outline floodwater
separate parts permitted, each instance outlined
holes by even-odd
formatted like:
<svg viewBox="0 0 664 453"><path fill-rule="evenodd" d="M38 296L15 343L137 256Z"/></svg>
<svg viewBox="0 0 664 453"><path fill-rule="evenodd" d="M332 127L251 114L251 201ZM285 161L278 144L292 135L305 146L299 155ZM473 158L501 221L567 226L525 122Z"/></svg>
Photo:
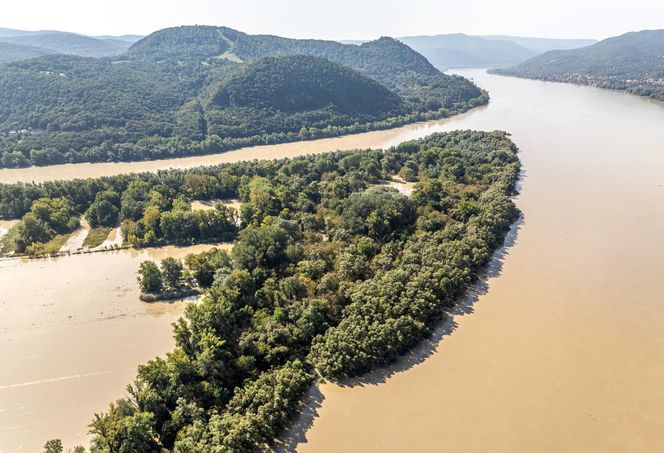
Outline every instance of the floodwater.
<svg viewBox="0 0 664 453"><path fill-rule="evenodd" d="M67 448L88 443L87 427L95 413L106 409L109 402L124 396L125 386L135 377L137 365L174 348L171 325L181 313L185 302L147 304L140 301L136 275L140 262L147 259L159 260L167 256L181 257L207 249L212 246L202 245L184 248L167 247L141 250L121 250L34 260L0 259L0 412L0 453L38 452L49 438L61 438Z"/></svg>
<svg viewBox="0 0 664 453"><path fill-rule="evenodd" d="M492 76L478 70L461 71L491 93L491 105L431 129L442 130L461 128L510 131L521 150L524 173L517 204L524 213L503 252L497 255L487 278L451 325L442 326L431 341L401 363L344 386L327 383L312 391L309 408L289 436L290 446L302 452L574 452L664 452L664 200L664 107L635 96L592 88ZM418 136L416 130L402 138Z"/></svg>
<svg viewBox="0 0 664 453"><path fill-rule="evenodd" d="M218 155L147 163L63 165L46 169L0 170L0 181L85 177L258 158L271 158L341 149L387 146L434 132L460 128L510 131L522 151L524 175L518 204L524 214L503 253L496 259L484 285L478 287L452 326L441 326L435 337L404 362L348 385L324 384L312 391L312 402L288 439L292 447L305 452L438 452L664 452L664 173L664 107L640 98L593 88L498 77L474 70L463 72L492 94L491 104L455 118L340 138L247 149ZM139 303L135 272L148 252L122 251L22 262L16 259L0 262L0 452L37 451L47 438L62 437L66 447L87 441L86 426L93 414L123 394L124 386L134 377L136 365L172 349L170 324L182 310L180 305Z"/></svg>

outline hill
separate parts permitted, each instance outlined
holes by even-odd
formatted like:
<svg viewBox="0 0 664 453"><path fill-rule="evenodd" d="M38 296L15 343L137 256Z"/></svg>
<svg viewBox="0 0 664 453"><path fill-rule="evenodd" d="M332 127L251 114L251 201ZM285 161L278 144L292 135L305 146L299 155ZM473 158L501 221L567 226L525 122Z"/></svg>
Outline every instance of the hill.
<svg viewBox="0 0 664 453"><path fill-rule="evenodd" d="M104 40L108 40L123 41L132 44L142 39L145 36L139 35L102 35L98 36L93 36L93 38Z"/></svg>
<svg viewBox="0 0 664 453"><path fill-rule="evenodd" d="M10 36L0 37L1 42L35 47L48 50L53 52L80 56L95 57L100 57L117 55L123 52L129 47L130 43L123 41L97 39L72 33L58 32L42 32L44 33L25 34L18 36Z"/></svg>
<svg viewBox="0 0 664 453"><path fill-rule="evenodd" d="M42 48L22 45L0 42L0 64L27 59L34 58L46 55L55 54L55 52Z"/></svg>
<svg viewBox="0 0 664 453"><path fill-rule="evenodd" d="M32 49L32 51L25 50L4 50L4 53L0 53L0 63L23 60L40 56L60 53L79 56L104 57L118 55L124 52L130 46L143 37L136 35L106 36L98 36L94 37L71 33L50 30L34 31L0 28L0 42L4 43L3 48L8 49L12 46L24 46ZM2 55L8 55L8 58L2 59Z"/></svg>
<svg viewBox="0 0 664 453"><path fill-rule="evenodd" d="M6 28L0 28L0 37L6 37L25 36L43 33L47 33L51 31L31 31L14 29Z"/></svg>
<svg viewBox="0 0 664 453"><path fill-rule="evenodd" d="M500 74L546 80L568 82L628 91L632 93L664 101L664 30L647 30L638 32L633 32L604 40L591 46L578 49L561 51L551 51L526 61L510 69L496 70Z"/></svg>
<svg viewBox="0 0 664 453"><path fill-rule="evenodd" d="M293 55L309 55L327 59L336 63L353 68L382 82L392 83L397 73L410 72L425 75L435 75L439 73L424 57L398 41L385 37L357 46L347 45L332 41L292 39L269 35L250 35L225 27L199 26L185 26L158 31L139 41L129 48L128 54L131 58L158 61L184 62L224 60L234 62L244 62L263 57Z"/></svg>
<svg viewBox="0 0 664 453"><path fill-rule="evenodd" d="M130 161L218 152L239 147L323 137L390 127L415 121L444 117L487 101L487 96L467 79L441 74L421 55L396 40L385 38L358 46L348 46L329 41L295 40L269 36L253 36L222 27L182 27L158 32L133 44L127 53L113 58L98 59L69 56L49 56L0 66L0 166L50 165L63 162Z"/></svg>
<svg viewBox="0 0 664 453"><path fill-rule="evenodd" d="M395 94L376 81L364 76L356 71L321 58L299 55L283 57L268 57L258 60L240 68L216 90L212 101L217 107L232 108L266 108L291 113L330 107L339 112L350 114L383 115L387 112L397 112L403 108L402 100Z"/></svg>
<svg viewBox="0 0 664 453"><path fill-rule="evenodd" d="M569 39L532 38L497 35L493 36L474 36L457 33L426 36L416 36L402 37L398 39L427 58L434 66L442 70L464 67L498 67L515 65L544 52L555 49L572 49L595 44L595 40ZM347 44L361 45L365 41L341 41Z"/></svg>
<svg viewBox="0 0 664 453"><path fill-rule="evenodd" d="M325 128L332 124L339 126L349 126L355 123L366 123L378 121L408 113L405 103L398 95L376 81L354 70L318 57L295 55L297 56L266 57L238 67L222 81L210 89L210 98L205 107L209 133L219 136L234 137L246 136L245 130L249 129L251 134L298 133L303 128Z"/></svg>
<svg viewBox="0 0 664 453"><path fill-rule="evenodd" d="M501 35L487 35L478 37L494 41L506 41L514 43L537 54L541 54L553 50L569 50L589 46L598 42L592 39L566 39L546 38L524 37Z"/></svg>
<svg viewBox="0 0 664 453"><path fill-rule="evenodd" d="M445 35L401 37L400 40L422 54L435 66L442 69L461 67L481 67L517 64L536 55L536 53L510 41L504 40L495 40L461 34L447 34Z"/></svg>
<svg viewBox="0 0 664 453"><path fill-rule="evenodd" d="M444 75L423 56L398 40L386 37L358 45L343 44L335 41L290 39L269 35L250 35L225 27L199 26L186 26L161 30L150 35L130 47L127 53L128 58L161 62L167 64L188 67L201 64L212 66L228 63L241 63L264 57L292 55L308 55L326 59L358 71L380 82L396 92L411 104L412 109L421 112L453 107L457 103L462 103L481 96L481 92L471 83L463 78Z"/></svg>

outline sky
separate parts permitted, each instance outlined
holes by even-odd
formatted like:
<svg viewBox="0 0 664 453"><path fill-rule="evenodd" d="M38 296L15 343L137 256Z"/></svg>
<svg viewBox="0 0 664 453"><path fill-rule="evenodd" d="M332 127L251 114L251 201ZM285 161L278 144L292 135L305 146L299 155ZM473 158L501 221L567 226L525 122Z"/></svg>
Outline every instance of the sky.
<svg viewBox="0 0 664 453"><path fill-rule="evenodd" d="M60 30L92 35L147 34L162 28L180 25L223 25L253 34L271 34L299 38L344 39L369 39L381 36L402 36L445 33L492 34L564 38L603 38L641 29L664 28L664 0L364 0L158 0L1 0L0 27L33 30Z"/></svg>

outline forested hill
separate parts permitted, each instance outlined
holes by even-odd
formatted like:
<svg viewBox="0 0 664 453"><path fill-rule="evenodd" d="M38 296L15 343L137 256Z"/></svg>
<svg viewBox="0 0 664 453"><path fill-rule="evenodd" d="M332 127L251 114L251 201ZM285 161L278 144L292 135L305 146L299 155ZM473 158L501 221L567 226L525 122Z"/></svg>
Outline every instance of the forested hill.
<svg viewBox="0 0 664 453"><path fill-rule="evenodd" d="M46 49L30 46L10 43L0 42L0 64L15 61L33 58L58 53Z"/></svg>
<svg viewBox="0 0 664 453"><path fill-rule="evenodd" d="M393 81L398 74L409 72L424 75L435 75L439 73L423 56L397 40L385 37L358 46L341 44L333 41L292 39L269 35L250 35L225 27L197 26L186 26L166 29L154 33L139 41L129 48L128 55L132 58L176 62L181 64L193 61L211 63L217 60L244 62L267 56L279 56L300 54L320 57L350 67L384 82Z"/></svg>
<svg viewBox="0 0 664 453"><path fill-rule="evenodd" d="M561 51L551 51L526 61L513 68L496 70L497 73L530 78L577 83L628 91L632 93L657 99L664 100L664 30L648 30L637 32L633 32L604 40L591 46L578 49Z"/></svg>
<svg viewBox="0 0 664 453"><path fill-rule="evenodd" d="M273 109L288 113L324 109L330 107L341 114L361 114L379 117L387 112L397 113L404 107L400 97L376 81L365 76L356 71L321 58L301 55L263 58L239 67L214 90L212 105L221 108L260 108Z"/></svg>
<svg viewBox="0 0 664 453"><path fill-rule="evenodd" d="M76 34L72 33L58 32L45 32L38 34L24 36L4 37L0 38L1 41L14 44L27 45L59 53L93 57L111 56L123 53L129 43L124 44L111 40L104 40Z"/></svg>
<svg viewBox="0 0 664 453"><path fill-rule="evenodd" d="M195 26L163 30L138 41L122 56L99 59L57 55L0 65L0 166L9 167L77 162L131 161L220 152L238 147L316 138L391 127L415 121L444 117L486 102L488 96L465 78L441 74L421 55L396 40L385 38L359 46L344 45L335 42L287 39L271 36L252 36L226 28Z"/></svg>
<svg viewBox="0 0 664 453"><path fill-rule="evenodd" d="M103 37L99 38L58 31L29 31L6 29L0 29L0 42L5 44L0 46L0 61L16 61L28 59L37 56L57 53L62 54L92 57L105 57L118 55L124 53L131 44L132 37ZM14 53L5 53L4 49L6 45L25 46L42 50L39 55Z"/></svg>

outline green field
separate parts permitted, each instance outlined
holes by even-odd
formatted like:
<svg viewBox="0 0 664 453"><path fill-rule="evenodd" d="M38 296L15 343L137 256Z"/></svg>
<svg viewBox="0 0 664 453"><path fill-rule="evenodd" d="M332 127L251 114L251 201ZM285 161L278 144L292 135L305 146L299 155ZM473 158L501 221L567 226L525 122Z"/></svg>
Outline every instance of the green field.
<svg viewBox="0 0 664 453"><path fill-rule="evenodd" d="M99 227L95 228L92 228L83 243L83 248L93 248L97 247L103 243L108 237L112 229L105 227Z"/></svg>

